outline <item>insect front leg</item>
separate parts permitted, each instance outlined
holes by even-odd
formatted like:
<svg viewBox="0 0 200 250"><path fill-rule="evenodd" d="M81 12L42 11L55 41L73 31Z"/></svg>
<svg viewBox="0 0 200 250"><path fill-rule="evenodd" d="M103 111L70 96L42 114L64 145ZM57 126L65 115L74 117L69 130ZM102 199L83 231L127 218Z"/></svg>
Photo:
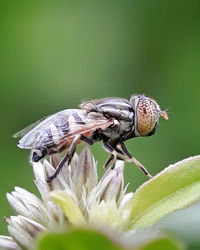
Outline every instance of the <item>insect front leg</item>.
<svg viewBox="0 0 200 250"><path fill-rule="evenodd" d="M121 142L119 143L121 147L121 149L124 155L128 157L128 158L125 159L125 161L130 162L132 162L144 172L144 174L150 178L152 177L152 176L144 166L138 161L137 160L137 159L133 157L127 149L123 141L119 141Z"/></svg>
<svg viewBox="0 0 200 250"><path fill-rule="evenodd" d="M110 157L109 157L104 165L105 170L108 166L110 162L112 162L111 169L114 169L117 159L122 160L124 160L118 156L118 153L123 154L123 152L119 149L115 147L113 148L108 142L104 141L103 144L104 149L108 152L111 153Z"/></svg>
<svg viewBox="0 0 200 250"><path fill-rule="evenodd" d="M67 153L60 162L56 169L55 173L51 176L47 178L47 182L51 182L54 178L56 178L59 173L61 170L64 164L67 162L67 165L69 165L71 161L76 150L76 144L78 140L79 140L81 136L80 135L76 135L71 144Z"/></svg>

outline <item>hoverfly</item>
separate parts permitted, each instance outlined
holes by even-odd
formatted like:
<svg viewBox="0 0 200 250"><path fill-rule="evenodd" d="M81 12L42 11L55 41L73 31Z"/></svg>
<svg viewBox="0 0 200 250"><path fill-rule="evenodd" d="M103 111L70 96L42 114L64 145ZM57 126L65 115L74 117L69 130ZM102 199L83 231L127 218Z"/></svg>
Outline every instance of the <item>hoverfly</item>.
<svg viewBox="0 0 200 250"><path fill-rule="evenodd" d="M147 176L152 177L142 164L135 159L128 151L124 143L127 140L131 138L143 136L144 137L153 135L158 127L159 119L160 116L164 117L167 121L168 117L166 112L161 110L156 101L144 95L133 95L130 99L130 101L120 98L107 98L88 101L81 104L79 109L66 109L37 122L20 131L13 136L16 137L23 137L19 140L18 147L32 150L31 159L33 162L37 162L46 156L61 152L67 149L69 150L58 165L54 174L48 178L48 182L52 181L59 173L65 163L69 165L74 154L75 153L77 144L84 142L91 145L102 140L103 147L110 155L105 164L106 168L110 163L113 169L117 159L135 163Z"/></svg>

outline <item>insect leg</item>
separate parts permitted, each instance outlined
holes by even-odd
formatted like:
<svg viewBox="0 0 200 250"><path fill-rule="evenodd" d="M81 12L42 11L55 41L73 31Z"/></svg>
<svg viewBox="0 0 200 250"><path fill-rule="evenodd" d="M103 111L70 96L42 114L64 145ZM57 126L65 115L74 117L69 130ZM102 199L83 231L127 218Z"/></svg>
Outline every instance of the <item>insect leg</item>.
<svg viewBox="0 0 200 250"><path fill-rule="evenodd" d="M69 165L74 154L76 149L76 142L80 139L80 135L76 135L71 144L67 153L60 162L56 169L55 173L51 176L47 178L47 182L51 182L54 178L56 178L59 173L61 170L64 164L67 162L67 165Z"/></svg>
<svg viewBox="0 0 200 250"><path fill-rule="evenodd" d="M112 162L114 159L114 154L111 154L107 160L103 167L104 169L108 169L107 168L110 162Z"/></svg>
<svg viewBox="0 0 200 250"><path fill-rule="evenodd" d="M104 163L104 168L105 170L108 166L111 161L112 163L112 167L113 169L113 165L115 162L115 155L113 153L114 150L113 149L109 144L108 142L104 141L103 142L103 147L106 151L110 153L110 155L105 164Z"/></svg>
<svg viewBox="0 0 200 250"><path fill-rule="evenodd" d="M115 146L111 146L108 142L104 141L103 144L104 149L109 152L112 153L114 151L116 151L118 153L123 155L123 154L122 150L121 150Z"/></svg>
<svg viewBox="0 0 200 250"><path fill-rule="evenodd" d="M104 141L103 144L104 149L110 153L111 153L110 157L109 157L104 165L105 170L108 166L110 162L112 162L111 169L114 169L116 162L117 159L123 160L123 159L119 157L117 153L123 154L123 153L120 149L116 148L113 148L108 142Z"/></svg>
<svg viewBox="0 0 200 250"><path fill-rule="evenodd" d="M84 135L81 135L80 141L81 140L85 142L90 145L93 145L93 141L89 139L89 138Z"/></svg>
<svg viewBox="0 0 200 250"><path fill-rule="evenodd" d="M45 157L45 156L47 153L46 149L38 148L39 149L34 149L32 152L31 159L33 162L37 162L44 157Z"/></svg>
<svg viewBox="0 0 200 250"><path fill-rule="evenodd" d="M125 155L129 158L128 159L124 159L128 162L132 162L144 172L144 174L150 178L152 177L151 175L145 167L130 154L125 145L121 140L120 142L121 150L123 151L124 155Z"/></svg>

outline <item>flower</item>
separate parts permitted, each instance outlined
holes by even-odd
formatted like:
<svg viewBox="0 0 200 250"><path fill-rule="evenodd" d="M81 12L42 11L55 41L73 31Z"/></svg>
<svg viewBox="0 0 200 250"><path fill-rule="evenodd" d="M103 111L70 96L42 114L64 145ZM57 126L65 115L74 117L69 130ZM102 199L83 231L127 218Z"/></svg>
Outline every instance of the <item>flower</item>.
<svg viewBox="0 0 200 250"><path fill-rule="evenodd" d="M98 182L97 165L94 159L89 148L86 146L79 155L75 154L71 162L70 166L64 166L58 176L50 183L46 181L48 177L52 175L62 156L58 154L51 157L49 161L46 159L42 162L32 163L35 177L35 183L41 195L41 199L24 189L17 187L11 194L7 194L7 198L10 204L15 211L17 215L4 219L8 224L8 230L11 237L4 236L0 236L0 248L7 249L34 249L34 241L37 236L38 232L45 231L51 232L66 231L69 226L77 226L90 225L99 228L113 228L120 232L125 231L129 222L130 208L126 204L132 197L134 193L126 193L127 186L124 188L124 179L123 175L124 169L124 161L117 161L114 171L109 168Z"/></svg>

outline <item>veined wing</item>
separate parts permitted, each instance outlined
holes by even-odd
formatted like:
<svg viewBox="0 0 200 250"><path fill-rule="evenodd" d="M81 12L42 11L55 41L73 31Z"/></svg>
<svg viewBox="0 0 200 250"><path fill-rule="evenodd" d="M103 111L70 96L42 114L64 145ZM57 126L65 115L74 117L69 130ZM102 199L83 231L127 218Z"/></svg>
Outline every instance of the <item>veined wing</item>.
<svg viewBox="0 0 200 250"><path fill-rule="evenodd" d="M64 110L53 115L46 119L40 123L25 135L19 142L18 146L21 148L34 149L32 148L48 147L62 142L63 141L73 137L77 134L82 134L93 131L99 128L105 128L111 125L112 121L107 119L102 115L94 113L87 114L86 111L78 109L67 109L69 110Z"/></svg>
<svg viewBox="0 0 200 250"><path fill-rule="evenodd" d="M30 131L39 124L43 121L49 117L48 115L47 117L45 117L41 119L36 122L31 124L23 129L19 131L12 136L15 138L20 138L22 137Z"/></svg>

